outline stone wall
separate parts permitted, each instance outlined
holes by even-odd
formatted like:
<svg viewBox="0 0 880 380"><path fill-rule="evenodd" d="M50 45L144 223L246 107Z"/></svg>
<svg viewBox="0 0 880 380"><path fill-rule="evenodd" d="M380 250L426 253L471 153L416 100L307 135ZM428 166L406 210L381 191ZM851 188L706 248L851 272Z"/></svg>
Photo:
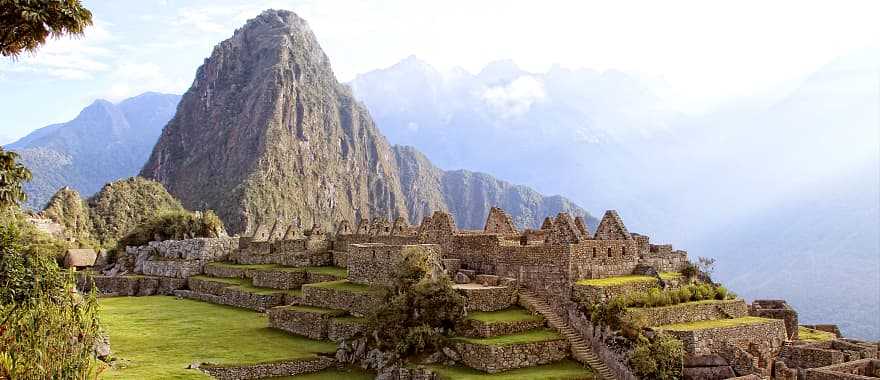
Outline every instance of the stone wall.
<svg viewBox="0 0 880 380"><path fill-rule="evenodd" d="M110 270L115 274L131 273L165 277L184 278L203 273L204 265L210 262L226 260L230 255L238 249L238 238L230 237L222 238L200 238L181 240L154 241L142 246L134 247L126 247L125 254L118 259L116 268Z"/></svg>
<svg viewBox="0 0 880 380"><path fill-rule="evenodd" d="M749 374L753 371L768 371L763 375L769 375L769 371L772 361L778 354L787 339L785 327L783 320L770 319L764 322L732 327L711 328L688 331L665 330L663 331L682 341L686 354L693 355L711 355L716 354L725 358L739 375Z"/></svg>
<svg viewBox="0 0 880 380"><path fill-rule="evenodd" d="M874 359L864 359L855 361L818 368L806 370L806 380L867 380L880 378L880 360Z"/></svg>
<svg viewBox="0 0 880 380"><path fill-rule="evenodd" d="M426 244L416 245L388 245L372 243L350 245L348 253L348 266L349 270L348 277L349 281L356 283L365 284L393 285L393 277L394 263L402 257L413 255L426 255L429 263L434 262L439 263L441 254L439 246Z"/></svg>
<svg viewBox="0 0 880 380"><path fill-rule="evenodd" d="M468 284L457 284L453 286L455 290L464 295L466 299L466 308L470 311L493 311L504 310L515 304L517 300L517 288L514 286L486 286L474 283Z"/></svg>
<svg viewBox="0 0 880 380"><path fill-rule="evenodd" d="M121 276L94 276L80 272L77 275L77 288L81 291L88 292L92 290L93 286L97 288L98 293L105 296L138 296L161 295L171 295L176 290L187 287L187 279L143 276L139 275Z"/></svg>
<svg viewBox="0 0 880 380"><path fill-rule="evenodd" d="M467 319L460 324L456 329L457 334L468 337L477 338L485 338L519 333L538 328L543 327L545 323L542 317L541 319L507 322L489 323L473 319Z"/></svg>
<svg viewBox="0 0 880 380"><path fill-rule="evenodd" d="M271 308L268 312L269 322L270 327L282 330L313 339L320 340L328 339L328 332L330 323L333 318L344 315L345 311L321 310L314 310L307 307L292 306Z"/></svg>
<svg viewBox="0 0 880 380"><path fill-rule="evenodd" d="M749 314L753 316L768 318L779 319L784 320L788 338L795 341L798 337L798 315L796 311L788 305L786 301L782 300L755 300L749 307Z"/></svg>
<svg viewBox="0 0 880 380"><path fill-rule="evenodd" d="M572 299L583 303L590 304L604 302L609 300L614 297L634 292L643 292L659 286L659 281L654 278L649 279L647 278L643 281L632 281L619 284L602 286L574 284L572 287Z"/></svg>
<svg viewBox="0 0 880 380"><path fill-rule="evenodd" d="M563 339L550 341L502 346L485 345L475 344L460 341L455 343L455 347L461 357L462 363L471 368L490 373L496 373L513 369L535 366L555 362L568 357L568 343Z"/></svg>
<svg viewBox="0 0 880 380"><path fill-rule="evenodd" d="M647 326L654 326L710 320L743 317L748 315L748 307L744 301L740 299L735 300L713 301L704 301L684 303L676 305L663 307L643 308L631 308L626 311L627 316L634 318L638 318L646 323Z"/></svg>
<svg viewBox="0 0 880 380"><path fill-rule="evenodd" d="M246 365L201 365L200 369L211 376L220 380L259 379L270 377L292 376L316 372L329 368L335 364L335 359L322 356L318 356L314 358L295 360L286 360Z"/></svg>
<svg viewBox="0 0 880 380"><path fill-rule="evenodd" d="M360 292L345 290L329 287L323 287L306 285L302 287L303 294L301 302L305 305L329 309L344 310L356 316L363 316L368 314L383 302L383 298L380 292Z"/></svg>

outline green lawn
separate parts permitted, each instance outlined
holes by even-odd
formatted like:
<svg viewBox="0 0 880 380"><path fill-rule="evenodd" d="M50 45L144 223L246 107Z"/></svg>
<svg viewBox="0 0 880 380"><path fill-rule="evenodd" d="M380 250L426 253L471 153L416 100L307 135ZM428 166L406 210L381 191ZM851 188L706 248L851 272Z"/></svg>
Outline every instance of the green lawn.
<svg viewBox="0 0 880 380"><path fill-rule="evenodd" d="M278 264L238 264L226 262L214 262L207 264L207 266L220 267L224 268L247 269L269 269L278 267Z"/></svg>
<svg viewBox="0 0 880 380"><path fill-rule="evenodd" d="M350 282L347 280L340 280L336 281L324 282L303 285L303 287L314 287L334 289L342 291L360 293L366 293L373 292L377 291L377 290L367 285L354 283Z"/></svg>
<svg viewBox="0 0 880 380"><path fill-rule="evenodd" d="M152 296L148 297L113 297L100 299L102 325L109 333L114 357L122 359L119 367L106 371L103 378L148 379L205 379L209 377L197 370L186 370L186 366L192 363L208 362L220 364L243 364L277 360L313 357L317 353L330 353L335 351L335 343L317 341L295 336L269 328L266 315L242 309L189 300L182 300L167 296Z"/></svg>
<svg viewBox="0 0 880 380"><path fill-rule="evenodd" d="M682 277L681 273L677 272L659 272L659 277L664 280L673 280L678 279Z"/></svg>
<svg viewBox="0 0 880 380"><path fill-rule="evenodd" d="M774 320L765 318L748 316L739 318L698 321L686 323L672 324L655 327L654 329L676 331L690 331L717 328L722 328L742 326L754 324L765 323Z"/></svg>
<svg viewBox="0 0 880 380"><path fill-rule="evenodd" d="M812 329L800 326L798 328L798 339L805 341L821 341L832 340L836 338L836 335L833 333Z"/></svg>
<svg viewBox="0 0 880 380"><path fill-rule="evenodd" d="M542 328L527 331L522 333L486 338L475 338L457 337L453 339L475 344L485 345L502 346L529 343L541 342L553 340L562 339L561 335L552 330Z"/></svg>
<svg viewBox="0 0 880 380"><path fill-rule="evenodd" d="M495 374L490 374L464 367L452 367L436 365L427 366L436 372L443 379L466 380L567 380L595 379L592 372L589 368L583 366L578 363L571 360L564 360L562 361L540 366L518 369Z"/></svg>
<svg viewBox="0 0 880 380"><path fill-rule="evenodd" d="M518 307L512 307L504 310L491 312L484 312L480 311L470 312L467 318L470 319L486 323L500 323L526 321L536 321L544 319L541 316L533 314L526 310Z"/></svg>
<svg viewBox="0 0 880 380"><path fill-rule="evenodd" d="M192 276L188 279L192 279L208 281L226 284L233 285L240 285L246 280L239 278L213 277L201 275Z"/></svg>
<svg viewBox="0 0 880 380"><path fill-rule="evenodd" d="M622 285L637 282L655 282L658 280L654 277L641 275L626 275L624 276L619 276L597 279L584 279L577 282L577 285L604 287Z"/></svg>
<svg viewBox="0 0 880 380"><path fill-rule="evenodd" d="M275 377L270 379L275 380L338 380L342 379L347 380L371 380L375 378L376 374L368 371L362 370L358 368L348 370L330 369L313 373L289 377Z"/></svg>
<svg viewBox="0 0 880 380"><path fill-rule="evenodd" d="M323 308L309 306L297 305L292 306L285 306L284 308L288 310L321 314L328 314L341 316L347 314L347 312L343 310L339 310Z"/></svg>

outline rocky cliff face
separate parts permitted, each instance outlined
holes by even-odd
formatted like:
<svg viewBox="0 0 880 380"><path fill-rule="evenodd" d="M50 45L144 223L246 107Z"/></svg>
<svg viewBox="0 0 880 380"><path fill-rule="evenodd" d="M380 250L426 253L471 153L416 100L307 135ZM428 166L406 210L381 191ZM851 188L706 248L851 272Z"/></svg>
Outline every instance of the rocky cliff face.
<svg viewBox="0 0 880 380"><path fill-rule="evenodd" d="M401 160L376 127L366 109L353 98L350 89L336 80L328 60L306 22L291 12L270 10L251 20L229 39L219 44L197 73L193 85L182 98L177 114L167 125L142 173L146 177L158 180L189 209L214 209L232 233L250 232L258 225L281 219L309 225L314 221L328 226L341 219L356 220L361 218L409 216L411 222L417 222L432 209L468 210L484 218L489 209L469 210L478 200L466 197L472 204L457 204L452 208L442 194L442 175L433 177L435 168L422 157L421 161ZM477 199L487 202L503 198L495 190L481 192L494 195ZM471 223L468 215L459 225L483 226ZM449 185L451 191L466 190L464 186Z"/></svg>
<svg viewBox="0 0 880 380"><path fill-rule="evenodd" d="M237 30L233 37L219 44L197 73L194 83L183 97L178 113L168 124L143 171L143 175L160 181L190 209L215 209L231 231L240 232L274 219L299 220L305 225L315 221L329 225L343 218L385 216L390 218L406 214L403 194L396 176L397 168L388 144L376 128L364 107L354 100L349 89L336 81L329 62L305 21L291 12L267 11Z"/></svg>
<svg viewBox="0 0 880 380"><path fill-rule="evenodd" d="M24 185L29 197L26 206L35 209L42 209L57 190L63 186L68 186L86 195L94 194L107 182L136 174L148 157L164 125L174 114L180 96L154 93L146 93L115 104L104 100L98 100L87 107L74 119L68 122L44 127L7 146L21 155L22 162L33 172L34 179Z"/></svg>
<svg viewBox="0 0 880 380"><path fill-rule="evenodd" d="M490 209L494 206L504 209L511 217L518 228L537 228L544 217L562 212L584 217L591 229L595 230L598 220L566 198L559 196L546 197L534 190L525 186L514 185L486 174L464 170L444 171L436 167L421 153L412 147L394 146L395 157L400 168L401 187L405 189L413 189L407 193L406 202L411 220L418 221L430 214L432 210L445 210L453 215L459 228L478 229L483 227Z"/></svg>

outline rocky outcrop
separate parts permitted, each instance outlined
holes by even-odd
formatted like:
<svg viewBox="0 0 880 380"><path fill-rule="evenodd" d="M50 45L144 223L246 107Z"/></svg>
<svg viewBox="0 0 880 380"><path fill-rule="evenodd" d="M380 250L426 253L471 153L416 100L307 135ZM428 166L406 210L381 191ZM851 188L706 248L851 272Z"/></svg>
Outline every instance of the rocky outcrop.
<svg viewBox="0 0 880 380"><path fill-rule="evenodd" d="M68 239L85 240L89 239L93 228L89 213L88 205L76 190L65 186L56 192L49 201L45 209L42 211L40 216L50 219L64 227L64 237Z"/></svg>
<svg viewBox="0 0 880 380"><path fill-rule="evenodd" d="M191 87L183 97L176 115L167 125L141 175L160 181L190 209L215 209L231 233L250 233L259 225L271 225L276 220L286 220L305 227L314 223L332 227L340 220L394 219L403 216L415 225L434 210L449 210L464 228L482 228L490 206L496 205L511 211L515 223L529 227L542 217L564 210L578 216L586 213L559 196L546 198L528 188L508 184L484 174L465 172L441 172L413 149L392 147L374 124L365 107L354 99L349 88L336 80L328 60L306 22L290 11L269 10L249 21L229 39L219 44L198 71Z"/></svg>

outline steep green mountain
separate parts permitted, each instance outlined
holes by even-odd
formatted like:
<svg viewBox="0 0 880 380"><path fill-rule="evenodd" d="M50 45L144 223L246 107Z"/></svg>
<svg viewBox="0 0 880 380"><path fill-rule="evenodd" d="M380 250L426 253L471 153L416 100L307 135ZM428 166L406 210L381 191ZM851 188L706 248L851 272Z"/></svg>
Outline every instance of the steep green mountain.
<svg viewBox="0 0 880 380"><path fill-rule="evenodd" d="M231 233L244 232L279 218L307 225L316 222L329 226L341 219L356 220L361 218L409 216L416 223L427 207L451 210L461 226L467 228L481 227L491 202L516 200L517 189L486 176L447 186L427 180L401 181L400 163L392 147L374 124L364 106L354 99L350 89L336 80L329 61L306 22L292 12L270 10L249 21L229 39L220 43L198 71L192 86L183 97L177 113L164 130L141 175L161 182L189 209L215 209ZM569 202L544 202L542 197L530 193L526 203L512 208L529 212L511 215L524 225L534 226L549 212L568 211L581 216L586 213ZM475 197L448 194L444 191L485 195Z"/></svg>
<svg viewBox="0 0 880 380"><path fill-rule="evenodd" d="M67 185L85 195L96 193L105 183L136 174L146 160L164 125L173 115L180 97L177 95L146 93L114 104L105 100L97 100L81 111L77 117L69 122L51 125L37 130L6 147L19 153L23 163L33 171L34 179L24 186L29 196L26 206L35 209L43 208L57 189Z"/></svg>
<svg viewBox="0 0 880 380"><path fill-rule="evenodd" d="M133 177L106 184L98 193L87 199L81 198L78 192L68 187L64 187L54 194L41 215L52 219L65 227L65 236L86 243L95 243L105 246L112 246L119 239L139 224L154 216L167 211L182 211L183 209L179 201L169 194L160 183L138 177Z"/></svg>

